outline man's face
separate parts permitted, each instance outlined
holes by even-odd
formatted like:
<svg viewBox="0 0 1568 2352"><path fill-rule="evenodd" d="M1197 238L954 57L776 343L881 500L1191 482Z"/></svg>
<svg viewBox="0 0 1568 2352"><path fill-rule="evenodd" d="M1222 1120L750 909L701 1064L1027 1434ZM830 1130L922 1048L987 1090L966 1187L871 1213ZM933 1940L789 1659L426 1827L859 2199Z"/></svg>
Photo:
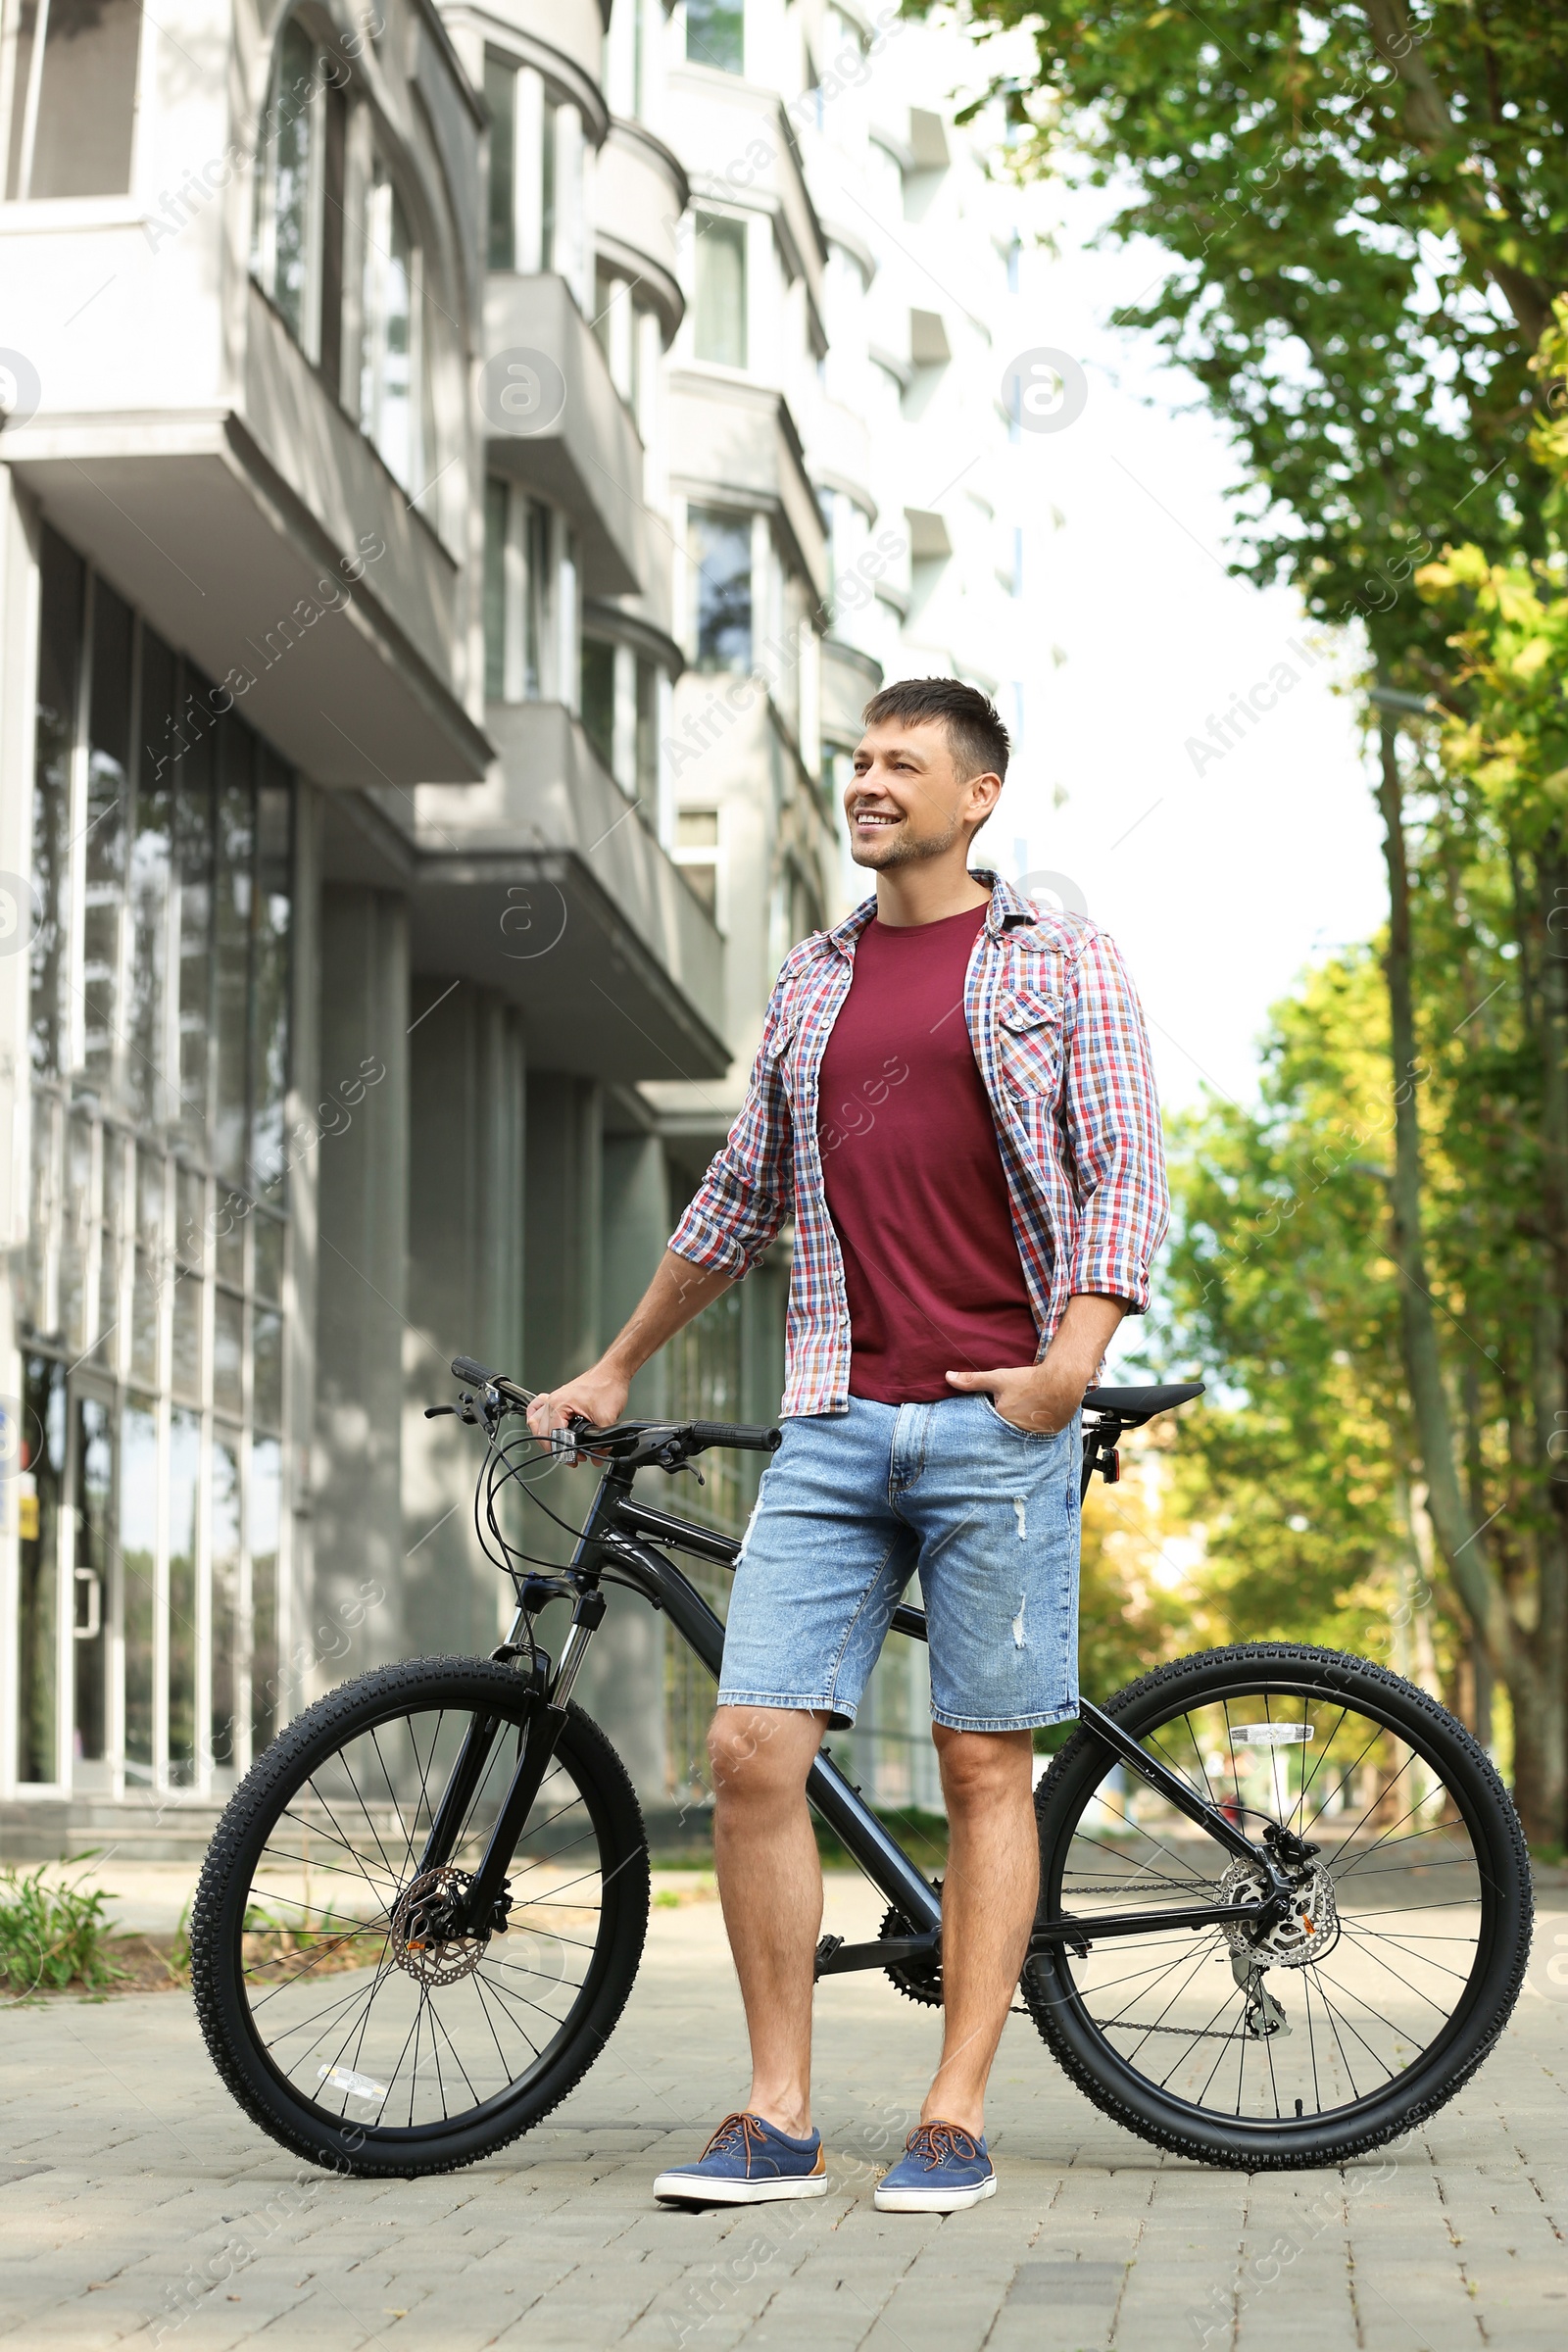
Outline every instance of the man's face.
<svg viewBox="0 0 1568 2352"><path fill-rule="evenodd" d="M853 775L844 795L852 856L857 863L879 871L944 856L961 835L965 840L994 806L1002 785L995 773L961 778L956 766L945 722L932 720L915 723L889 721L870 727L856 750Z"/></svg>

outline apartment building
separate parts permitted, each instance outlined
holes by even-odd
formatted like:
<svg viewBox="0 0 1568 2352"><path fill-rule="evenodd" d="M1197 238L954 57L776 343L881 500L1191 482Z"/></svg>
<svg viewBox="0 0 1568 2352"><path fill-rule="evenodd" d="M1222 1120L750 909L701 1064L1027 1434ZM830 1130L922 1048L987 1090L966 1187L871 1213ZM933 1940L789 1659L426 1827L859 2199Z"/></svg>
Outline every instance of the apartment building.
<svg viewBox="0 0 1568 2352"><path fill-rule="evenodd" d="M153 22L133 0L6 0L0 46L0 1833L13 1851L51 1851L109 1823L147 1851L194 1836L281 1721L357 1667L427 1648L487 1649L509 1611L468 1527L472 1446L452 1422L424 1422L459 1348L548 1383L587 1363L636 1296L736 1103L779 957L847 903L835 801L862 701L884 675L950 667L1009 693L1017 613L996 471L1008 438L993 313L1008 282L1004 203L951 122L952 36L821 5L656 1L183 0ZM585 1683L653 1808L689 1794L707 1694L665 1651L656 1619L614 1610ZM788 1235L768 1265L644 1375L634 1406L767 1418L778 1398ZM917 1660L889 1658L869 1764L890 1791L929 1801ZM744 1472L720 1463L701 1505L733 1520L750 1504Z"/></svg>

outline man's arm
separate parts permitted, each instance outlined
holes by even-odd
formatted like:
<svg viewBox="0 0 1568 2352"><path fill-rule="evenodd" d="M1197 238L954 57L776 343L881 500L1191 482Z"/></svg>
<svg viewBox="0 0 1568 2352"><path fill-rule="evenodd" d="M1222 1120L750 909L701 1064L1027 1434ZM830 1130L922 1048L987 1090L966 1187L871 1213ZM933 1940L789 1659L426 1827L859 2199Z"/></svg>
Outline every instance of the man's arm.
<svg viewBox="0 0 1568 2352"><path fill-rule="evenodd" d="M713 1298L732 1286L732 1277L722 1271L701 1267L667 1249L656 1275L631 1317L595 1366L556 1391L536 1396L526 1412L530 1429L539 1437L580 1415L596 1427L607 1427L618 1420L624 1409L631 1381L644 1364Z"/></svg>

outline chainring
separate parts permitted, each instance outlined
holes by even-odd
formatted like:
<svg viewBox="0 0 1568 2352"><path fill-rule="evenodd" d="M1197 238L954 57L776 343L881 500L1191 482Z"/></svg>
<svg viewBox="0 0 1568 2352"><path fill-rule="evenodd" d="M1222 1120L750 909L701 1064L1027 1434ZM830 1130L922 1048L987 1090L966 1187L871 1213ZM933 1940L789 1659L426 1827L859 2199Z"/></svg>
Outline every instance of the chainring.
<svg viewBox="0 0 1568 2352"><path fill-rule="evenodd" d="M940 1960L887 1963L884 1973L899 1991L920 2005L941 2007L943 2002L942 1974ZM878 1930L880 1938L909 1937L918 1932L897 1907L889 1907ZM940 1896L943 1881L939 1878L933 1883Z"/></svg>

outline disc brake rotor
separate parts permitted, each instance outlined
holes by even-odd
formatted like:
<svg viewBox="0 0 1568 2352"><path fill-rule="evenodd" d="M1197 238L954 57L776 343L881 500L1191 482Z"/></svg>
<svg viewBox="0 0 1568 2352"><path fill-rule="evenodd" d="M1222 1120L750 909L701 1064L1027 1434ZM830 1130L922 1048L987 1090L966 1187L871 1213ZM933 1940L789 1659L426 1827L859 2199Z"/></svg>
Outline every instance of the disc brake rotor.
<svg viewBox="0 0 1568 2352"><path fill-rule="evenodd" d="M399 1896L391 1916L391 1943L396 1964L417 1982L428 1986L448 1985L474 1973L487 1948L488 1936L455 1930L452 1924L472 1883L471 1874L447 1866L441 1866L417 1876Z"/></svg>

